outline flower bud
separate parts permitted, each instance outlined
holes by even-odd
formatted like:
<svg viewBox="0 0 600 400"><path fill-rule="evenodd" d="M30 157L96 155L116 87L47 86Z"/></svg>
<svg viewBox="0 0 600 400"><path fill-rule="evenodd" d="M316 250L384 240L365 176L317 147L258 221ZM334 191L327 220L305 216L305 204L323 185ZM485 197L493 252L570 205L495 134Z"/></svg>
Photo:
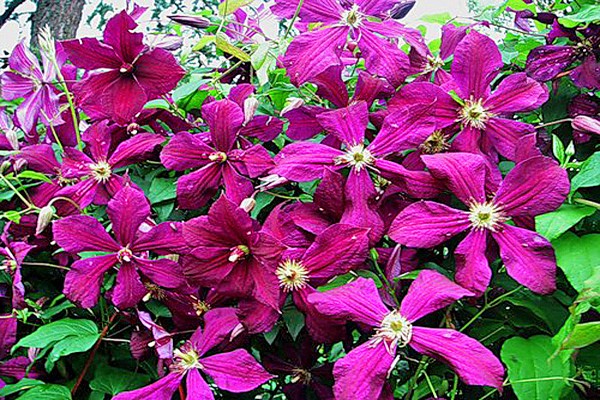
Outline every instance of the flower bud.
<svg viewBox="0 0 600 400"><path fill-rule="evenodd" d="M11 165L10 161L6 160L0 164L0 174L2 174L8 170L10 169Z"/></svg>
<svg viewBox="0 0 600 400"><path fill-rule="evenodd" d="M6 138L14 150L18 150L19 148L19 142L17 134L13 129L8 129L5 133Z"/></svg>
<svg viewBox="0 0 600 400"><path fill-rule="evenodd" d="M253 210L256 205L256 200L252 197L248 197L250 198L246 198L241 202L240 207L241 208L248 213L249 213Z"/></svg>
<svg viewBox="0 0 600 400"><path fill-rule="evenodd" d="M133 136L138 134L140 129L140 127L138 123L132 122L127 127L127 132L128 134Z"/></svg>
<svg viewBox="0 0 600 400"><path fill-rule="evenodd" d="M257 109L258 109L259 103L258 99L255 99L257 98L251 96L247 98L244 102L244 124L246 124L252 120Z"/></svg>
<svg viewBox="0 0 600 400"><path fill-rule="evenodd" d="M600 134L600 121L594 118L587 116L578 116L573 119L572 124L573 129L587 133Z"/></svg>
<svg viewBox="0 0 600 400"><path fill-rule="evenodd" d="M571 141L565 150L565 155L572 157L575 153L575 149L573 141Z"/></svg>
<svg viewBox="0 0 600 400"><path fill-rule="evenodd" d="M401 0L400 2L396 3L396 5L390 10L390 14L391 18L396 19L401 19L405 17L412 9L416 3L416 0Z"/></svg>
<svg viewBox="0 0 600 400"><path fill-rule="evenodd" d="M285 107L281 110L280 115L284 115L288 112L298 108L304 105L305 104L304 100L300 98L291 97L287 99Z"/></svg>
<svg viewBox="0 0 600 400"><path fill-rule="evenodd" d="M42 207L39 213L36 228L35 234L38 235L42 233L50 223L55 214L55 211L53 207L49 205Z"/></svg>
<svg viewBox="0 0 600 400"><path fill-rule="evenodd" d="M173 15L169 15L168 18L177 23L195 28L204 29L210 26L210 20L202 17L197 16L178 14Z"/></svg>
<svg viewBox="0 0 600 400"><path fill-rule="evenodd" d="M263 182L258 186L256 187L261 191L266 191L284 184L288 182L288 180L287 179L276 174L272 174L265 177L259 178L259 180Z"/></svg>

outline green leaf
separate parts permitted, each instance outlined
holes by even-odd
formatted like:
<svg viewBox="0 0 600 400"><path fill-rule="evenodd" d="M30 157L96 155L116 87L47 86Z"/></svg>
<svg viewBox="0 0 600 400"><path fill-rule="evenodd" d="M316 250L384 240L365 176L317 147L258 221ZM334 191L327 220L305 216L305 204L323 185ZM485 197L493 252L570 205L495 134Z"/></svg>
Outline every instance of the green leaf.
<svg viewBox="0 0 600 400"><path fill-rule="evenodd" d="M596 321L594 322L585 323L581 324L577 324L572 332L567 339L563 344L563 348L570 349L576 349L585 347L590 345L594 343L600 339L600 321Z"/></svg>
<svg viewBox="0 0 600 400"><path fill-rule="evenodd" d="M225 53L232 55L237 58L241 61L246 62L251 61L251 57L245 52L239 48L235 46L230 43L225 35L219 34L216 39L216 47Z"/></svg>
<svg viewBox="0 0 600 400"><path fill-rule="evenodd" d="M48 183L52 183L51 179L44 175L44 174L32 171L22 171L18 176L19 179L29 179L47 182Z"/></svg>
<svg viewBox="0 0 600 400"><path fill-rule="evenodd" d="M55 344L47 358L45 366L47 371L51 371L53 368L55 363L60 357L75 353L84 352L92 348L101 335L96 333L83 336L80 335L76 336L69 336L61 340Z"/></svg>
<svg viewBox="0 0 600 400"><path fill-rule="evenodd" d="M568 389L568 380L571 376L572 362L569 357L557 357L550 359L554 351L554 346L550 337L546 336L535 336L528 339L514 337L507 340L501 348L501 358L507 367L509 380L518 400L559 400L564 392Z"/></svg>
<svg viewBox="0 0 600 400"><path fill-rule="evenodd" d="M535 218L537 232L539 233L547 239L551 241L556 239L565 232L584 218L595 213L596 209L592 207L564 204L557 210L546 214L540 215Z"/></svg>
<svg viewBox="0 0 600 400"><path fill-rule="evenodd" d="M224 0L218 7L219 15L223 16L228 15L234 13L238 9L244 6L251 4L254 0Z"/></svg>
<svg viewBox="0 0 600 400"><path fill-rule="evenodd" d="M266 60L269 53L270 46L270 42L264 42L259 44L255 51L251 54L251 62L254 69L258 70L262 67Z"/></svg>
<svg viewBox="0 0 600 400"><path fill-rule="evenodd" d="M584 283L587 279L591 278L594 272L600 265L600 234L591 234L580 237L572 233L568 232L552 242L556 254L557 264L563 271L572 286L579 292L587 287Z"/></svg>
<svg viewBox="0 0 600 400"><path fill-rule="evenodd" d="M572 179L571 186L571 192L574 192L578 189L582 187L591 187L600 185L600 152L596 152L589 158L583 163L579 173Z"/></svg>
<svg viewBox="0 0 600 400"><path fill-rule="evenodd" d="M589 23L593 22L600 21L600 7L597 5L593 5L589 4L582 7L575 13L574 13L562 18L559 18L559 23L568 28L572 28L582 23Z"/></svg>
<svg viewBox="0 0 600 400"><path fill-rule="evenodd" d="M295 341L305 324L305 319L303 314L295 308L289 307L284 310L282 317L291 336Z"/></svg>
<svg viewBox="0 0 600 400"><path fill-rule="evenodd" d="M40 327L34 332L29 335L22 338L13 348L25 347L44 348L56 342L64 339L70 336L85 337L98 334L98 329L96 325L93 321L82 319L74 319L66 318Z"/></svg>
<svg viewBox="0 0 600 400"><path fill-rule="evenodd" d="M421 21L429 23L443 25L453 18L453 17L449 12L446 12L442 13L425 15L420 18Z"/></svg>
<svg viewBox="0 0 600 400"><path fill-rule="evenodd" d="M257 217L262 209L270 204L276 198L268 193L260 192L254 197L256 203L250 214L252 218L257 218Z"/></svg>
<svg viewBox="0 0 600 400"><path fill-rule="evenodd" d="M565 161L565 149L563 144L559 137L555 135L552 135L552 139L553 153L561 165L563 165Z"/></svg>
<svg viewBox="0 0 600 400"><path fill-rule="evenodd" d="M7 211L2 215L7 219L18 224L20 223L21 215L20 213L14 210L10 210L8 211Z"/></svg>
<svg viewBox="0 0 600 400"><path fill-rule="evenodd" d="M45 385L36 386L20 396L17 400L72 400L71 394L69 389L63 386L54 384L43 384Z"/></svg>
<svg viewBox="0 0 600 400"><path fill-rule="evenodd" d="M213 43L216 41L216 37L213 35L206 35L201 38L194 46L192 50L195 51L199 51L201 50L209 44Z"/></svg>
<svg viewBox="0 0 600 400"><path fill-rule="evenodd" d="M13 384L7 385L0 389L0 397L7 396L18 392L23 390L30 389L33 387L46 384L42 381L28 378L24 378L19 381Z"/></svg>
<svg viewBox="0 0 600 400"><path fill-rule="evenodd" d="M163 99L156 99L148 102L144 105L144 109L158 109L169 110L170 108L170 103Z"/></svg>
<svg viewBox="0 0 600 400"><path fill-rule="evenodd" d="M164 201L176 199L176 183L172 179L160 178L156 178L152 180L149 190L147 194L148 198L153 205Z"/></svg>
<svg viewBox="0 0 600 400"><path fill-rule="evenodd" d="M89 384L90 388L96 391L112 395L115 395L121 392L132 390L142 387L150 382L150 377L144 374L136 373L126 370L118 368L114 368L106 365L103 365L96 369L93 380Z"/></svg>

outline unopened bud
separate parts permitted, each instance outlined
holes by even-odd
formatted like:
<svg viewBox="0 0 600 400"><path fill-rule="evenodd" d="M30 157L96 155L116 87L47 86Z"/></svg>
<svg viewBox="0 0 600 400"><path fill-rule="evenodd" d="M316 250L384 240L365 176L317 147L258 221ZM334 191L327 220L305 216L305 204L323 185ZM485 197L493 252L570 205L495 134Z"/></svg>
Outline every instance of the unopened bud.
<svg viewBox="0 0 600 400"><path fill-rule="evenodd" d="M241 208L248 213L249 213L253 210L256 205L256 200L252 197L248 197L250 198L246 198L241 202L240 207Z"/></svg>
<svg viewBox="0 0 600 400"><path fill-rule="evenodd" d="M286 104L282 110L281 109L280 115L284 115L288 112L298 108L304 105L305 103L303 99L299 98L292 97L287 99Z"/></svg>
<svg viewBox="0 0 600 400"><path fill-rule="evenodd" d="M164 35L154 35L154 40L152 40L151 47L154 48L161 48L168 51L174 51L182 47L183 43L183 39L177 35Z"/></svg>
<svg viewBox="0 0 600 400"><path fill-rule="evenodd" d="M288 180L287 179L276 174L272 174L265 177L259 178L259 180L264 182L257 186L257 188L261 191L265 191L282 185L288 182Z"/></svg>
<svg viewBox="0 0 600 400"><path fill-rule="evenodd" d="M38 235L42 233L50 223L55 215L55 211L53 207L49 205L42 207L39 213L36 228L35 234Z"/></svg>
<svg viewBox="0 0 600 400"><path fill-rule="evenodd" d="M412 9L416 3L416 0L402 0L395 5L390 11L390 15L392 19L401 19L405 17Z"/></svg>
<svg viewBox="0 0 600 400"><path fill-rule="evenodd" d="M2 174L8 170L10 169L11 165L10 161L6 160L0 164L0 174Z"/></svg>
<svg viewBox="0 0 600 400"><path fill-rule="evenodd" d="M18 150L19 148L19 142L17 134L13 129L10 129L5 132L6 139L14 150Z"/></svg>
<svg viewBox="0 0 600 400"><path fill-rule="evenodd" d="M575 149L573 141L571 141L565 150L565 154L570 157L572 157L575 153Z"/></svg>
<svg viewBox="0 0 600 400"><path fill-rule="evenodd" d="M600 134L600 120L587 116L576 116L571 123L573 129L587 133L596 134Z"/></svg>
<svg viewBox="0 0 600 400"><path fill-rule="evenodd" d="M252 120L257 109L258 109L259 103L258 99L255 99L257 98L251 96L247 98L244 102L244 124L246 124Z"/></svg>
<svg viewBox="0 0 600 400"><path fill-rule="evenodd" d="M210 20L202 17L189 15L175 14L177 15L169 15L168 18L177 23L195 28L204 29L210 26L211 24Z"/></svg>

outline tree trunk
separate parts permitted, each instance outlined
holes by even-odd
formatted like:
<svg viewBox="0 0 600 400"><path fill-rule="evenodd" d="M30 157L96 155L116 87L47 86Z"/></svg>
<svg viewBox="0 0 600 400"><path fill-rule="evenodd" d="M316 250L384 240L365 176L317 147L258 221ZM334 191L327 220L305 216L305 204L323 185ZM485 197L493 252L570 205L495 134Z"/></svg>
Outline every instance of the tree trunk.
<svg viewBox="0 0 600 400"><path fill-rule="evenodd" d="M85 0L72 0L68 1L62 0L38 0L36 9L31 18L32 25L31 28L31 45L37 47L38 41L38 36L42 29L47 25L50 29L55 39L60 40L75 38L82 16L83 8L85 4Z"/></svg>

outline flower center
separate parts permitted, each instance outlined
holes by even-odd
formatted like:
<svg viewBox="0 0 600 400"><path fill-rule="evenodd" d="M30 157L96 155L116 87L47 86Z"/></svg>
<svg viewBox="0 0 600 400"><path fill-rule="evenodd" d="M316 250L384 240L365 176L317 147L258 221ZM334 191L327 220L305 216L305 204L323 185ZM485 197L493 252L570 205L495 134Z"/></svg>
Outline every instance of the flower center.
<svg viewBox="0 0 600 400"><path fill-rule="evenodd" d="M250 250L247 246L243 245L239 245L230 249L230 254L228 258L228 261L234 263L242 259L243 259L250 254Z"/></svg>
<svg viewBox="0 0 600 400"><path fill-rule="evenodd" d="M119 72L122 74L129 74L133 73L135 68L132 64L127 63L123 63L119 70Z"/></svg>
<svg viewBox="0 0 600 400"><path fill-rule="evenodd" d="M173 369L176 371L183 372L190 369L197 368L203 369L203 365L199 362L200 356L192 346L191 342L186 342L180 349L176 349L173 353L174 357Z"/></svg>
<svg viewBox="0 0 600 400"><path fill-rule="evenodd" d="M469 219L471 222L473 228L478 229L488 229L492 231L495 231L499 223L503 222L505 218L502 213L500 208L493 204L490 200L489 202L481 203L473 202L470 206L469 213Z"/></svg>
<svg viewBox="0 0 600 400"><path fill-rule="evenodd" d="M148 291L147 295L144 297L144 301L147 301L151 299L149 298L154 298L158 300L163 300L166 298L166 294L165 290L161 288L157 285L149 282L145 282L144 285L145 287Z"/></svg>
<svg viewBox="0 0 600 400"><path fill-rule="evenodd" d="M290 382L295 383L299 382L305 385L306 385L310 384L312 377L311 373L308 371L304 369L298 368L294 368L292 371L292 378Z"/></svg>
<svg viewBox="0 0 600 400"><path fill-rule="evenodd" d="M411 340L413 331L412 324L404 317L400 314L398 310L394 310L387 314L372 339L374 346L382 341L383 341L387 348L389 353L393 353L394 351L393 347L397 346L400 347L405 347Z"/></svg>
<svg viewBox="0 0 600 400"><path fill-rule="evenodd" d="M211 309L210 304L204 301L203 301L196 299L192 304L197 316L199 317L201 316Z"/></svg>
<svg viewBox="0 0 600 400"><path fill-rule="evenodd" d="M17 267L17 263L15 260L11 259L6 259L2 261L2 267L0 267L0 270L12 271L16 269Z"/></svg>
<svg viewBox="0 0 600 400"><path fill-rule="evenodd" d="M335 160L335 164L348 164L352 166L359 171L364 168L368 165L372 164L374 160L373 156L369 150L365 148L364 144L360 144L349 147L344 155L338 156Z"/></svg>
<svg viewBox="0 0 600 400"><path fill-rule="evenodd" d="M119 250L117 254L117 259L118 257L119 262L123 263L124 262L131 262L133 255L132 251L128 248L127 247Z"/></svg>
<svg viewBox="0 0 600 400"><path fill-rule="evenodd" d="M482 102L484 101L481 99L477 100L469 99L471 100L466 100L464 106L460 111L460 115L459 120L464 124L472 127L478 129L484 129L487 122L493 115L484 108Z"/></svg>
<svg viewBox="0 0 600 400"><path fill-rule="evenodd" d="M108 181L112 173L110 164L105 161L100 161L97 163L89 166L91 170L91 174L94 179L99 182L104 183Z"/></svg>
<svg viewBox="0 0 600 400"><path fill-rule="evenodd" d="M226 161L227 159L227 154L223 152L214 152L209 155L209 160L217 163L220 164Z"/></svg>
<svg viewBox="0 0 600 400"><path fill-rule="evenodd" d="M276 270L276 274L279 280L280 284L284 291L300 290L305 288L308 283L309 277L308 270L298 261L288 259L282 262Z"/></svg>
<svg viewBox="0 0 600 400"><path fill-rule="evenodd" d="M432 133L419 147L423 153L428 154L433 154L440 153L448 149L450 145L447 141L445 136L442 131L437 130Z"/></svg>
<svg viewBox="0 0 600 400"><path fill-rule="evenodd" d="M359 11L359 7L357 4L353 4L350 10L347 10L342 13L342 24L355 28L360 27L363 17L363 15Z"/></svg>
<svg viewBox="0 0 600 400"><path fill-rule="evenodd" d="M436 71L437 70L443 67L445 63L439 56L427 56L427 61L426 72Z"/></svg>

